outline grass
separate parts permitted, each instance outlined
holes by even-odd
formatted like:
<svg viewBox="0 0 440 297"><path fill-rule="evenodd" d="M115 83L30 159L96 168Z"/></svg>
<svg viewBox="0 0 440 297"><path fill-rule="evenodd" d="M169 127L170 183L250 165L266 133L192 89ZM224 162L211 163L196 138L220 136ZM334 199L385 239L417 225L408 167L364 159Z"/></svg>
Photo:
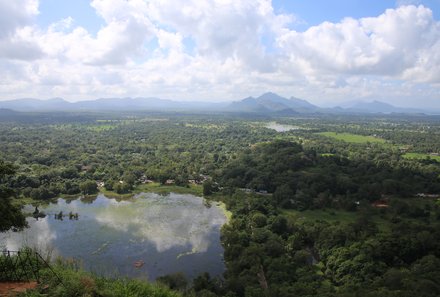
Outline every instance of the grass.
<svg viewBox="0 0 440 297"><path fill-rule="evenodd" d="M310 221L323 220L329 222L334 222L339 221L342 223L351 223L355 221L357 217L357 212L351 212L338 210L328 209L321 209L319 210L307 210L303 211L293 210L283 210L283 214L297 221Z"/></svg>
<svg viewBox="0 0 440 297"><path fill-rule="evenodd" d="M152 192L160 194L164 194L173 192L179 194L191 194L197 196L203 196L203 187L200 185L189 184L188 187L184 187L175 185L162 185L156 182L152 182L154 183L149 183L136 186L133 192L124 194L119 194L113 191L109 191L104 188L100 188L100 192L106 196L106 197L120 199L130 199L135 195L144 192Z"/></svg>
<svg viewBox="0 0 440 297"><path fill-rule="evenodd" d="M61 283L51 270L47 269L40 271L42 278L41 282L37 288L33 290L29 290L19 296L26 296L30 297L37 296L106 296L110 297L117 296L134 296L171 297L177 297L182 296L180 293L170 290L159 284L138 280L122 278L116 278L116 279L100 277L85 271L77 267L74 263L58 260L56 264L52 267L53 271L60 277Z"/></svg>
<svg viewBox="0 0 440 297"><path fill-rule="evenodd" d="M227 223L231 220L232 216L232 212L228 210L227 211L226 205L225 203L220 201L221 202L216 202L216 205L220 208L221 208L227 219Z"/></svg>
<svg viewBox="0 0 440 297"><path fill-rule="evenodd" d="M343 224L347 224L354 223L357 219L360 213L340 210L329 209L309 210L301 211L288 209L283 210L283 214L297 222L301 223L309 221L313 222L319 220L325 221L329 223L339 222ZM377 213L371 216L372 221L375 223L380 231L385 232L389 230L389 223Z"/></svg>
<svg viewBox="0 0 440 297"><path fill-rule="evenodd" d="M318 134L327 137L346 142L353 143L357 143L359 144L371 142L369 143L385 143L384 139L372 136L367 136L348 133L326 132L319 132L321 133L316 133Z"/></svg>
<svg viewBox="0 0 440 297"><path fill-rule="evenodd" d="M32 205L36 206L43 205L51 203L56 203L56 202L58 198L62 198L66 200L74 200L83 195L81 194L69 195L65 194L61 194L57 196L56 197L43 200L36 200L29 197L25 197L21 196L20 197L16 199L12 199L11 202L12 205L17 207L21 207L25 205ZM96 195L89 195L92 197L96 197Z"/></svg>
<svg viewBox="0 0 440 297"><path fill-rule="evenodd" d="M88 124L87 129L91 131L98 132L107 131L115 129L118 126L114 124L98 124L96 125L89 125Z"/></svg>
<svg viewBox="0 0 440 297"><path fill-rule="evenodd" d="M432 159L437 161L440 162L440 156L436 155L432 155L423 153L405 153L405 154L401 156L406 159L416 159L418 160L429 159L427 158Z"/></svg>
<svg viewBox="0 0 440 297"><path fill-rule="evenodd" d="M107 197L109 198L124 199L128 199L132 198L135 194L136 193L132 193L120 194L113 191L106 190L105 188L100 188L99 191Z"/></svg>
<svg viewBox="0 0 440 297"><path fill-rule="evenodd" d="M11 204L16 207L20 207L27 204L33 204L39 201L37 201L31 198L25 197L27 198L23 198L21 197L17 199L11 199Z"/></svg>
<svg viewBox="0 0 440 297"><path fill-rule="evenodd" d="M203 189L202 185L189 184L188 187L184 187L175 185L162 185L156 182L152 182L154 183L143 184L136 187L133 192L124 194L120 194L113 191L106 190L105 188L100 188L98 192L103 194L107 197L122 200L133 198L137 194L144 192L152 192L162 194L171 193L171 192L179 194L190 194L196 196L203 197ZM76 194L74 195L60 195L55 198L53 198L46 200L35 200L31 198L27 197L21 197L18 199L12 199L11 201L13 206L20 207L26 205L38 205L52 202L56 202L57 198L72 199L76 199L83 194ZM96 197L96 195L91 195L90 199Z"/></svg>
<svg viewBox="0 0 440 297"><path fill-rule="evenodd" d="M160 183L154 182L153 183L149 183L138 186L135 190L136 193L145 192L166 193L175 192L173 193L184 194L191 194L197 196L203 196L203 189L202 185L199 185L189 184L188 187L184 187L175 185L161 185Z"/></svg>
<svg viewBox="0 0 440 297"><path fill-rule="evenodd" d="M216 130L225 128L224 127L224 125L214 124L208 124L210 123L205 124L201 124L185 123L185 127L198 128L211 130L212 129Z"/></svg>

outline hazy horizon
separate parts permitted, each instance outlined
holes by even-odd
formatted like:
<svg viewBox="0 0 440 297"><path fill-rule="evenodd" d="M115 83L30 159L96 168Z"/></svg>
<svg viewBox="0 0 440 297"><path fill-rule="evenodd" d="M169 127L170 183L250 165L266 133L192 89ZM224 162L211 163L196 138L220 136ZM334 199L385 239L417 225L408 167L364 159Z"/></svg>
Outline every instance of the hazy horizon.
<svg viewBox="0 0 440 297"><path fill-rule="evenodd" d="M316 0L305 3L276 0L252 0L224 1L217 0L189 1L178 7L173 1L103 0L65 2L49 0L0 0L0 7L4 16L0 23L0 56L1 66L0 101L22 98L48 99L58 97L70 102L107 98L150 97L180 101L226 102L259 95L271 91L287 98L293 96L323 107L337 106L352 101L370 102L375 100L401 107L428 108L440 109L440 25L438 13L440 3L435 0L387 0L371 3L363 1Z"/></svg>

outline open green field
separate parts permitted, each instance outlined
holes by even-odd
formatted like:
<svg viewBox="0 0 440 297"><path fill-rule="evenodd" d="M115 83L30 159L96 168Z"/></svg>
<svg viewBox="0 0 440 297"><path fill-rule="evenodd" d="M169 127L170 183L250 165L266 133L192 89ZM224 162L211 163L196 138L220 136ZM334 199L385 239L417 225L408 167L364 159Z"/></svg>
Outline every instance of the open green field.
<svg viewBox="0 0 440 297"><path fill-rule="evenodd" d="M329 222L334 222L339 221L342 223L354 223L357 217L357 212L352 212L329 209L313 210L308 210L302 211L286 209L287 210L283 210L283 214L297 221L312 221L321 220Z"/></svg>
<svg viewBox="0 0 440 297"><path fill-rule="evenodd" d="M303 211L293 210L288 209L283 210L283 214L290 218L299 223L318 221L325 221L329 223L339 222L342 224L348 224L355 223L359 216L359 212L353 212L341 210L327 209L307 210ZM385 232L389 230L389 223L377 213L376 214L372 214L371 218L373 222L377 225L378 229Z"/></svg>
<svg viewBox="0 0 440 297"><path fill-rule="evenodd" d="M322 132L317 134L346 142L353 143L368 143L366 142L375 143L385 143L385 140L377 137L360 135L349 133L326 132Z"/></svg>
<svg viewBox="0 0 440 297"><path fill-rule="evenodd" d="M322 155L320 156L326 157L330 157L336 155L333 153L323 153L319 155Z"/></svg>
<svg viewBox="0 0 440 297"><path fill-rule="evenodd" d="M440 156L436 155L433 155L421 153L407 153L403 155L403 158L408 159L427 159L429 158L440 162Z"/></svg>
<svg viewBox="0 0 440 297"><path fill-rule="evenodd" d="M111 130L116 128L117 126L118 125L108 124L100 124L98 125L91 125L87 126L87 129L95 132L99 132Z"/></svg>
<svg viewBox="0 0 440 297"><path fill-rule="evenodd" d="M203 196L203 189L202 185L199 185L189 184L188 187L183 187L175 185L161 185L160 183L154 182L152 183L144 184L137 187L136 186L135 192L139 193L142 192L168 193L172 192L180 194L191 194L197 196Z"/></svg>

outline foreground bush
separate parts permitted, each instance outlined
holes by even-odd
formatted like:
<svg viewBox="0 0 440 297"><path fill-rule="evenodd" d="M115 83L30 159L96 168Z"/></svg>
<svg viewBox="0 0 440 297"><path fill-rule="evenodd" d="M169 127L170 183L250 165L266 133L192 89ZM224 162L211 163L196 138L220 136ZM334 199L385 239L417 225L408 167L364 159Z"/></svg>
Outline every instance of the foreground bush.
<svg viewBox="0 0 440 297"><path fill-rule="evenodd" d="M78 268L74 264L58 263L52 267L53 272L49 269L41 270L41 282L37 289L28 291L20 295L28 297L41 296L54 296L58 297L89 296L117 297L121 296L134 297L140 296L155 297L177 297L182 296L178 293L170 290L158 284L153 284L138 280L126 279L115 279L99 277Z"/></svg>

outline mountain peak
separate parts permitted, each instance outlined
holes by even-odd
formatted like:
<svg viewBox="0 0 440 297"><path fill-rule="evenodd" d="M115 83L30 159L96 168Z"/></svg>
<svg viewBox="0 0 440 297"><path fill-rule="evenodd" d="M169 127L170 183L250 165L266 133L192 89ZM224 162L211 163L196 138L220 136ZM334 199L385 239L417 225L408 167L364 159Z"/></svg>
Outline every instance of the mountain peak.
<svg viewBox="0 0 440 297"><path fill-rule="evenodd" d="M256 98L249 97L236 102L230 103L230 109L235 111L256 112L274 113L281 114L295 114L299 112L304 112L308 113L317 111L319 108L311 104L305 100L299 99L293 97L290 99L285 98L273 92L267 92Z"/></svg>
<svg viewBox="0 0 440 297"><path fill-rule="evenodd" d="M47 102L58 103L67 103L67 101L62 98L58 97L53 97L55 98L51 98L47 100Z"/></svg>
<svg viewBox="0 0 440 297"><path fill-rule="evenodd" d="M279 95L275 93L271 92L267 92L256 98L259 100L275 100L284 99L288 100L286 98L282 97Z"/></svg>

